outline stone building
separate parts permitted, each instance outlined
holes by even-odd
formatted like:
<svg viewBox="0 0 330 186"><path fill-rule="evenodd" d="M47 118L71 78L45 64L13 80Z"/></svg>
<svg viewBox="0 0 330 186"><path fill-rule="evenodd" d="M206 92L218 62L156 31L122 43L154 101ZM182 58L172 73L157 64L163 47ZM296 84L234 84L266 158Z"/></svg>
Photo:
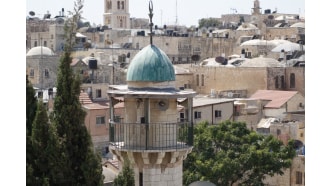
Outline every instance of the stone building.
<svg viewBox="0 0 330 186"><path fill-rule="evenodd" d="M263 100L263 108L264 116L266 117L270 117L283 118L287 115L284 113L295 111L302 111L306 108L304 108L305 103L305 99L299 92L295 91L288 91L268 90L259 90L250 96L250 98Z"/></svg>
<svg viewBox="0 0 330 186"><path fill-rule="evenodd" d="M64 25L66 18L67 17L60 16L59 17L51 19L45 19L41 20L39 19L35 19L27 20L26 23L26 49L28 50L34 47L41 46L43 46L51 49L52 51L57 52L63 51L64 43L65 43L64 36Z"/></svg>
<svg viewBox="0 0 330 186"><path fill-rule="evenodd" d="M224 121L229 120L234 120L234 100L232 99L223 99L208 97L196 97L193 102L194 118L194 124L197 124L201 122L206 121L211 125L217 124Z"/></svg>
<svg viewBox="0 0 330 186"><path fill-rule="evenodd" d="M36 46L38 47L34 47L27 52L26 57L26 73L28 76L28 78L32 85L37 88L42 90L46 90L55 87L57 78L57 72L59 64L59 56L54 53L50 48L41 46Z"/></svg>

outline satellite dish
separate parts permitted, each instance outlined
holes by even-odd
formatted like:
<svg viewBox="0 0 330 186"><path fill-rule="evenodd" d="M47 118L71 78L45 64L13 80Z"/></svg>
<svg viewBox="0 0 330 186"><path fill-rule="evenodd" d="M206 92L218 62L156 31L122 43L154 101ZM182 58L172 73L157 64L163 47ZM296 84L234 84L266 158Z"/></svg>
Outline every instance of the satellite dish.
<svg viewBox="0 0 330 186"><path fill-rule="evenodd" d="M30 11L29 14L31 16L35 16L35 12L34 11Z"/></svg>
<svg viewBox="0 0 330 186"><path fill-rule="evenodd" d="M167 99L163 99L161 100L157 103L157 105L158 109L164 111L168 109L169 105L169 103Z"/></svg>
<svg viewBox="0 0 330 186"><path fill-rule="evenodd" d="M226 65L228 62L228 61L225 57L219 56L215 58L215 61L222 64L222 65Z"/></svg>
<svg viewBox="0 0 330 186"><path fill-rule="evenodd" d="M54 21L58 24L63 24L64 23L64 19L60 17L59 17Z"/></svg>

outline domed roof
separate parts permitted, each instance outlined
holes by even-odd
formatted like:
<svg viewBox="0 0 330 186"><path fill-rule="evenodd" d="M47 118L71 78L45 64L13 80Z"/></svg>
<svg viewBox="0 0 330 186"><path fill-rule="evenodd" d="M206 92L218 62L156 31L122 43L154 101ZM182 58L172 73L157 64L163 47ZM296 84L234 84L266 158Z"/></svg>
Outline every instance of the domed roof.
<svg viewBox="0 0 330 186"><path fill-rule="evenodd" d="M135 55L130 64L127 71L127 81L133 81L154 82L175 81L175 71L173 66L170 60L164 52L160 49L153 45L148 45Z"/></svg>
<svg viewBox="0 0 330 186"><path fill-rule="evenodd" d="M254 24L250 23L244 23L238 27L237 30L253 30L258 29Z"/></svg>
<svg viewBox="0 0 330 186"><path fill-rule="evenodd" d="M26 55L27 56L33 56L44 55L51 56L55 55L53 51L50 48L41 46L36 46L38 47L34 47L29 50Z"/></svg>
<svg viewBox="0 0 330 186"><path fill-rule="evenodd" d="M259 57L255 58L254 58L247 60L244 61L240 67L283 67L283 64L276 60L272 58L266 58L262 56Z"/></svg>
<svg viewBox="0 0 330 186"><path fill-rule="evenodd" d="M305 23L303 22L298 22L293 24L289 27L294 27L305 28Z"/></svg>

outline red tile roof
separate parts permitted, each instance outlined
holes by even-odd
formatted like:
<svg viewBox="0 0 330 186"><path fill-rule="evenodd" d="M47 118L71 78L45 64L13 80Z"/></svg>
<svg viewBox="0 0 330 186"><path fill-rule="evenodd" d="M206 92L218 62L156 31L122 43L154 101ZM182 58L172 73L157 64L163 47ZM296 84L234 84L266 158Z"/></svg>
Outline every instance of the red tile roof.
<svg viewBox="0 0 330 186"><path fill-rule="evenodd" d="M295 91L286 91L268 90L258 90L253 95L252 94L250 98L257 99L267 100L271 101L269 102L264 106L267 108L279 108L285 104L287 102L295 95L299 92Z"/></svg>

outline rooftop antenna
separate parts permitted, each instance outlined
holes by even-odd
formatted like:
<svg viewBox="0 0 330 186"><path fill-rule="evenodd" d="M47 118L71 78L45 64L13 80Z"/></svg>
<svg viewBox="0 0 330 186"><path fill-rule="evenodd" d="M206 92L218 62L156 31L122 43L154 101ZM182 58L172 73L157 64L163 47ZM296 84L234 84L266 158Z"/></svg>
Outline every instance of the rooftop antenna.
<svg viewBox="0 0 330 186"><path fill-rule="evenodd" d="M152 30L153 24L152 20L153 14L153 5L152 0L150 0L149 3L149 11L150 25L149 23L150 29L150 44L152 45L153 44L152 39Z"/></svg>
<svg viewBox="0 0 330 186"><path fill-rule="evenodd" d="M176 1L176 18L175 25L179 24L178 23L177 9L177 0Z"/></svg>

